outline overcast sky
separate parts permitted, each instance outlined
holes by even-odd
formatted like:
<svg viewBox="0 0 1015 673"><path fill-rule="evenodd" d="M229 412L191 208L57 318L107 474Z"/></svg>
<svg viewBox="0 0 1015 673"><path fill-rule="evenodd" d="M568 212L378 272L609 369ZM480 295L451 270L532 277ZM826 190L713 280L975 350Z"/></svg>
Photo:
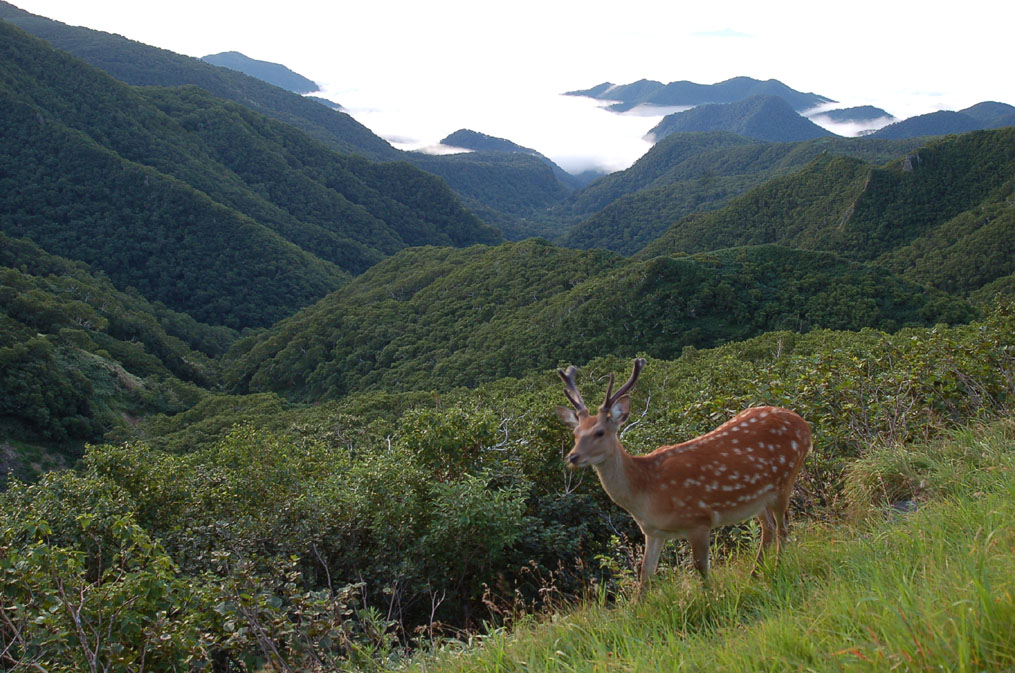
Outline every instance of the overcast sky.
<svg viewBox="0 0 1015 673"><path fill-rule="evenodd" d="M596 108L591 102L558 96L563 91L590 87L604 81L626 83L643 78L713 83L739 75L779 80L796 89L821 94L847 105L874 104L901 118L940 109L960 109L987 99L1015 104L1015 77L1011 76L1015 2L969 0L959 3L871 1L849 2L735 2L516 0L510 2L370 0L325 3L320 0L178 0L158 3L135 0L11 0L19 8L67 23L117 33L141 42L196 57L223 51L240 51L249 57L283 64L319 83L327 96L340 103L375 132L408 148L428 145L464 126L539 150L573 171L593 162L614 170L628 165L649 147L640 137L659 120L655 117L619 116Z"/></svg>

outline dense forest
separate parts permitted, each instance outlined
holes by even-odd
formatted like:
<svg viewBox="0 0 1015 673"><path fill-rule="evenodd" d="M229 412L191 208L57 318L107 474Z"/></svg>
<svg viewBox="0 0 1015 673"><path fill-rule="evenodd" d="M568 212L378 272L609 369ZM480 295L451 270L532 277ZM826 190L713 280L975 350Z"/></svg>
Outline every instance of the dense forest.
<svg viewBox="0 0 1015 673"><path fill-rule="evenodd" d="M622 440L636 454L707 431L747 406L770 403L795 409L810 422L816 440L792 504L793 517L835 522L842 515L849 470L877 449L932 438L971 421L1010 416L1015 395L1015 129L1008 127L926 139L829 138L777 143L723 131L670 134L630 168L586 184L561 177L545 159L477 134L458 137L494 145L454 158L397 152L343 113L231 71L120 38L50 22L0 2L0 582L0 666L5 670L215 671L362 670L395 665L421 648L458 642L589 595L622 600L639 534L588 474L566 471L561 460L573 440L552 409L565 401L556 369L573 363L589 400L640 356L649 361L632 395L632 421ZM738 554L755 532L749 523L716 536L716 558ZM665 562L684 564L686 551L674 546ZM986 118L1006 111L990 106L971 110Z"/></svg>

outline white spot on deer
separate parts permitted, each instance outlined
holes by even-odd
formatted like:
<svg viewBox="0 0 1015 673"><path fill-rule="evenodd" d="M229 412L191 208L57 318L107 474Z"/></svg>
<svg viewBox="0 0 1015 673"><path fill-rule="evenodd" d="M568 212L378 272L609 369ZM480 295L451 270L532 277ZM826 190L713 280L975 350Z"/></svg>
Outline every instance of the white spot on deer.
<svg viewBox="0 0 1015 673"><path fill-rule="evenodd" d="M790 443L792 449L795 451L798 449L799 444L798 444L795 440Z"/></svg>
<svg viewBox="0 0 1015 673"><path fill-rule="evenodd" d="M760 413L760 417L763 418L765 418L771 413L767 411L764 411Z"/></svg>
<svg viewBox="0 0 1015 673"><path fill-rule="evenodd" d="M707 505L703 500L699 500L698 503L698 507L702 509L706 509L707 511L708 507Z"/></svg>
<svg viewBox="0 0 1015 673"><path fill-rule="evenodd" d="M780 454L778 458L780 464L784 464L786 463L786 459L785 455Z"/></svg>

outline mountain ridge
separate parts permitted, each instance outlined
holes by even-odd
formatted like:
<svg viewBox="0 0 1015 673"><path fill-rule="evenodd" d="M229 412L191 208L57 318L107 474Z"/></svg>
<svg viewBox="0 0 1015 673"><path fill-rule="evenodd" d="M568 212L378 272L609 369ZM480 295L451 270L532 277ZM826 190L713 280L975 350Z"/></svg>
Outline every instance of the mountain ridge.
<svg viewBox="0 0 1015 673"><path fill-rule="evenodd" d="M218 66L241 72L294 93L301 94L315 93L319 91L319 85L315 82L281 64L251 58L237 51L227 51L201 57L202 61Z"/></svg>
<svg viewBox="0 0 1015 673"><path fill-rule="evenodd" d="M835 101L827 97L812 93L804 93L793 89L778 80L772 79L763 81L748 77L740 76L712 84L700 84L684 80L666 84L652 80L644 80L624 85L617 85L607 82L588 89L566 92L565 95L588 97L603 100L618 100L617 104L609 107L616 112L627 111L639 105L651 105L660 107L681 106L695 106L705 104L732 103L757 95L773 95L784 99L794 110L802 111Z"/></svg>

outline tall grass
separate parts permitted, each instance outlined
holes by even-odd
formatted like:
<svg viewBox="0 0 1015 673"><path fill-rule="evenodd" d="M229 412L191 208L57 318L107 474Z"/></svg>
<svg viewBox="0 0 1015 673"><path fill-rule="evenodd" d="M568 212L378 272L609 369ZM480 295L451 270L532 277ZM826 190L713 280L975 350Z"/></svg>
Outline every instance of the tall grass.
<svg viewBox="0 0 1015 673"><path fill-rule="evenodd" d="M664 570L641 603L623 601L609 608L593 597L577 608L518 625L512 632L497 632L467 649L445 648L414 660L408 670L423 671L801 671L1015 671L1015 424L1011 419L958 433L928 446L875 450L851 471L849 496L858 518L843 523L798 525L779 562L764 569L760 578L751 578L748 555L714 570L711 587L704 589L687 568ZM899 499L912 503L902 512L890 506Z"/></svg>

